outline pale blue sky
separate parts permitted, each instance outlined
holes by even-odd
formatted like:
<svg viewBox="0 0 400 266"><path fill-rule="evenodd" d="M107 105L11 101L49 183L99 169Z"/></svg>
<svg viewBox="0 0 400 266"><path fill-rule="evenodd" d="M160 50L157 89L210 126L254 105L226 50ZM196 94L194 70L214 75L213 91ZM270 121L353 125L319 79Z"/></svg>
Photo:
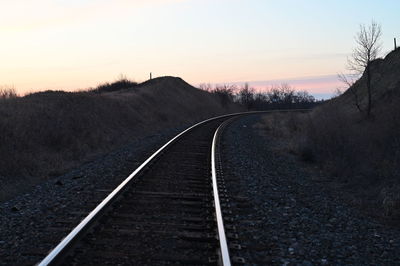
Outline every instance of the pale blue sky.
<svg viewBox="0 0 400 266"><path fill-rule="evenodd" d="M20 92L43 89L74 89L90 87L104 81L112 81L121 73L138 81L147 80L150 70L156 75L178 75L194 85L204 82L218 83L231 82L255 82L275 80L289 81L305 77L312 82L314 76L331 76L334 80L337 73L345 71L346 56L350 54L355 43L353 38L361 23L369 23L373 19L382 25L383 35L383 52L393 49L393 37L400 37L400 24L399 19L400 1L387 1L358 0L352 1L282 0L278 1L264 0L130 0L72 0L3 0L0 4L0 41L2 45L0 52L0 85L14 85ZM309 86L316 92L331 92L335 86L332 81L329 86Z"/></svg>

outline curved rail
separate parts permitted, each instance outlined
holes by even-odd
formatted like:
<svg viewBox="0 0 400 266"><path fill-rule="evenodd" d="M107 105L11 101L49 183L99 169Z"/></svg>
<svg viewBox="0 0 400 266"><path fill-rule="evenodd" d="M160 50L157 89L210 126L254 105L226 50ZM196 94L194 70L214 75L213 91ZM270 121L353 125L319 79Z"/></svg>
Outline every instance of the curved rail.
<svg viewBox="0 0 400 266"><path fill-rule="evenodd" d="M218 189L217 181L216 164L216 149L218 138L222 128L226 123L226 121L220 125L215 132L213 139L212 145L211 156L211 167L212 179L213 191L215 207L215 211L217 223L218 232L220 247L222 266L230 266L231 262L229 252L225 231L222 213L220 203ZM230 121L231 119L227 120Z"/></svg>
<svg viewBox="0 0 400 266"><path fill-rule="evenodd" d="M140 172L154 159L162 153L165 149L179 138L184 134L188 132L194 128L203 124L214 120L226 117L230 117L244 114L248 113L236 113L214 117L200 122L188 128L177 135L165 144L159 149L154 153L146 160L115 189L92 211L50 252L38 265L43 266L50 265L58 260L67 250L78 237L86 231L86 230L105 209L126 187L129 182Z"/></svg>
<svg viewBox="0 0 400 266"><path fill-rule="evenodd" d="M223 118L252 114L272 112L274 111L255 111L253 112L243 112L224 115L219 116L204 120L188 128L177 135L165 144L148 158L117 187L94 209L48 254L38 265L41 266L46 266L55 263L63 257L75 241L86 232L90 225L105 211L106 207L110 205L127 187L127 186L151 161L160 156L163 151L183 135L196 127L211 121ZM226 239L225 240L225 244L221 244L221 250L227 250ZM214 166L213 175L215 175L215 163L213 159ZM225 237L224 232L222 237L220 234L220 240ZM223 256L227 262L226 255ZM229 252L225 254L229 256ZM221 223L222 221L222 214L221 216ZM223 264L226 265L230 265L230 261L229 264ZM214 144L213 147L215 149ZM219 206L219 199L218 204Z"/></svg>

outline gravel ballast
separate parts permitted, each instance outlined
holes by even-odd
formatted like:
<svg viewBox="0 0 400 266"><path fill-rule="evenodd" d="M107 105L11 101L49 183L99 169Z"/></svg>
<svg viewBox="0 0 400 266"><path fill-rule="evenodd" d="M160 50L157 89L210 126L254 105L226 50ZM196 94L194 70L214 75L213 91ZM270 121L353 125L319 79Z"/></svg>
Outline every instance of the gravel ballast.
<svg viewBox="0 0 400 266"><path fill-rule="evenodd" d="M262 134L255 124L260 122L261 115L253 115L238 120L225 129L222 145L222 165L228 192L231 197L231 211L233 212L240 243L245 247L240 253L248 265L400 265L400 231L380 224L347 205L326 188L323 182L319 182L292 156L275 153L271 147L275 144L271 138Z"/></svg>
<svg viewBox="0 0 400 266"><path fill-rule="evenodd" d="M120 183L148 157L170 139L185 128L168 129L162 134L155 134L129 144L105 156L84 165L62 176L53 178L37 186L30 192L16 197L0 204L0 265L33 265L38 262L53 248L93 209Z"/></svg>
<svg viewBox="0 0 400 266"><path fill-rule="evenodd" d="M343 203L331 193L324 185L302 168L301 164L292 156L279 155L271 148L275 143L267 136L262 136L259 129L254 126L260 121L261 115L252 115L237 120L225 129L222 141L222 162L226 185L231 199L231 207L240 243L244 247L239 253L246 261L246 265L400 265L400 230L388 228L376 222ZM31 192L0 204L0 265L34 265L52 248L110 192L152 153L183 128L175 129L137 141L62 176L53 178L38 186Z"/></svg>

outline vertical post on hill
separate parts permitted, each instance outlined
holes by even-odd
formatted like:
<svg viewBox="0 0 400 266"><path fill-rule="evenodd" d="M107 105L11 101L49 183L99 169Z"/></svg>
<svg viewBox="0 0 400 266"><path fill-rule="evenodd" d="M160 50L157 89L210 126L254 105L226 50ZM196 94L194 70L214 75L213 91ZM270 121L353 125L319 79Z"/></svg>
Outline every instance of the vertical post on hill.
<svg viewBox="0 0 400 266"><path fill-rule="evenodd" d="M152 72L150 72L150 81L152 78Z"/></svg>
<svg viewBox="0 0 400 266"><path fill-rule="evenodd" d="M396 50L397 49L396 38L394 38L394 50Z"/></svg>

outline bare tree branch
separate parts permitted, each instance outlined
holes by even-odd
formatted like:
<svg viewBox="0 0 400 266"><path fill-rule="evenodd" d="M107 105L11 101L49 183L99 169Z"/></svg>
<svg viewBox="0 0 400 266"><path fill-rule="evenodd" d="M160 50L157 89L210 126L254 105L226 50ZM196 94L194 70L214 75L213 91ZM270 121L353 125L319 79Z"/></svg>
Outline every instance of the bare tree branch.
<svg viewBox="0 0 400 266"><path fill-rule="evenodd" d="M352 55L348 60L347 64L349 70L353 71L359 74L365 73L367 80L367 91L368 95L367 114L369 116L371 112L372 106L372 97L371 78L371 74L370 63L377 58L381 50L381 45L380 40L382 33L381 26L374 21L373 20L369 26L364 25L360 25L360 31L356 34L355 39L357 45L354 49ZM353 95L355 95L357 104L358 102L357 94L353 91Z"/></svg>
<svg viewBox="0 0 400 266"><path fill-rule="evenodd" d="M361 106L360 106L358 94L356 88L353 86L356 80L348 78L345 74L341 73L339 74L338 75L338 79L347 86L348 90L352 93L355 105L360 112L362 112Z"/></svg>

